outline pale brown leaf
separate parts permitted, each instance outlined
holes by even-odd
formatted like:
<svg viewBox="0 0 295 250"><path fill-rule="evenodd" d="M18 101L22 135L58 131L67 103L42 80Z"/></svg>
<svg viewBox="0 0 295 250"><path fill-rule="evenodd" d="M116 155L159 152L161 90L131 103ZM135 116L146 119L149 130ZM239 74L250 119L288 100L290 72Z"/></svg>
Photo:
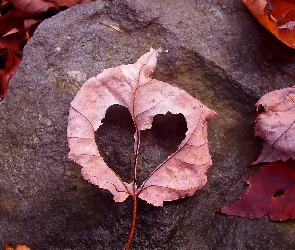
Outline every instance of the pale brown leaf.
<svg viewBox="0 0 295 250"><path fill-rule="evenodd" d="M163 82L150 78L156 66L157 56L157 51L152 49L140 58L135 64L125 65L104 70L101 74L86 81L71 103L69 117L68 128L69 158L80 164L82 168L82 174L85 179L92 183L110 191L114 196L114 201L123 202L129 195L138 197L156 206L162 206L164 201L170 201L183 197L193 195L195 191L205 185L207 178L205 174L211 163L211 159L208 148L207 131L207 122L217 114L184 91ZM177 151L172 154L161 164L155 169L138 189L136 183L125 183L113 170L108 167L101 156L95 143L94 134L101 124L107 109L114 104L118 104L128 108L133 119L136 131L134 136L135 140L134 149L136 156L140 145L140 131L152 128L153 117L159 114L165 114L169 111L173 114L183 114L186 120L188 130L185 138L179 146Z"/></svg>
<svg viewBox="0 0 295 250"><path fill-rule="evenodd" d="M261 162L272 162L280 160L285 161L289 159L295 159L295 86L278 90L270 92L261 97L259 101L256 104L257 109L262 109L262 112L258 116L255 122L255 136L258 136L265 140L265 142L261 154L253 164Z"/></svg>

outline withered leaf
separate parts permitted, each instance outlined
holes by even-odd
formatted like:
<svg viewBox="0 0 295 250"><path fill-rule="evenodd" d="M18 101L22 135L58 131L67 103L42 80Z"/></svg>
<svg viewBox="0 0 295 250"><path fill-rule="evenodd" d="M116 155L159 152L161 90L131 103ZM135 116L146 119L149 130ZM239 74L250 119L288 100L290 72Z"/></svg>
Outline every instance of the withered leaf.
<svg viewBox="0 0 295 250"><path fill-rule="evenodd" d="M94 0L43 0L47 2L53 3L57 6L59 7L62 6L71 7L78 4L87 3L92 1Z"/></svg>
<svg viewBox="0 0 295 250"><path fill-rule="evenodd" d="M196 190L202 188L208 179L205 174L211 163L211 159L208 148L207 131L207 122L217 114L184 91L167 83L150 78L156 66L157 52L152 48L148 53L139 58L136 63L107 69L97 76L91 78L85 82L71 103L69 113L67 134L70 151L68 157L83 167L81 171L84 178L92 183L110 191L114 196L115 202L122 202L129 196L136 196L156 206L162 206L164 201L170 201L183 197L193 195ZM101 156L95 143L95 137L94 133L100 126L108 108L117 103L128 108L132 117L136 131L134 137L134 152L137 157L140 144L140 132L152 127L153 117L159 114L165 114L169 111L173 114L183 114L186 120L188 129L185 138L179 146L177 151L172 154L152 172L139 188L135 182L125 183L113 170L108 167ZM135 159L134 179L136 179L136 161Z"/></svg>
<svg viewBox="0 0 295 250"><path fill-rule="evenodd" d="M22 49L25 44L24 42L30 38L41 21L51 15L55 14L68 7L78 4L92 1L94 0L16 0L2 0L0 3L0 102L6 92L8 87L8 83L15 71L21 59ZM18 33L15 33L14 30L18 30ZM7 50L11 54L7 55Z"/></svg>
<svg viewBox="0 0 295 250"><path fill-rule="evenodd" d="M75 5L92 1L93 0L21 0L23 1L15 0L9 0L15 10L21 11L25 15L29 17L32 17L37 16L49 10L49 9L57 11L57 12L60 11L59 7L63 6L67 7L71 7Z"/></svg>
<svg viewBox="0 0 295 250"><path fill-rule="evenodd" d="M272 33L279 39L287 45L295 49L295 41L294 37L295 33L295 2L288 0L268 0L270 1L262 0L242 0L243 2L257 19L262 25Z"/></svg>
<svg viewBox="0 0 295 250"><path fill-rule="evenodd" d="M21 30L24 28L23 23L23 15L21 12L17 11L9 11L8 13L4 15L0 15L0 36L3 36L9 32L13 29L16 29Z"/></svg>
<svg viewBox="0 0 295 250"><path fill-rule="evenodd" d="M15 72L18 66L21 61L22 50L21 49L22 45L27 41L28 37L26 32L21 32L15 29L11 31L11 33L6 35L2 37L0 37L0 59L5 62L4 67L0 67L0 101L6 92L8 87L8 83L11 78Z"/></svg>
<svg viewBox="0 0 295 250"><path fill-rule="evenodd" d="M230 215L236 215L252 219L256 219L268 214L271 220L279 221L295 218L295 160L290 160L285 162L277 162L265 165L259 171L252 175L247 182L249 185L247 189L242 193L237 201L220 209L221 212Z"/></svg>
<svg viewBox="0 0 295 250"><path fill-rule="evenodd" d="M17 245L16 248L14 248L10 247L7 243L4 243L5 250L32 250L30 248L24 245Z"/></svg>
<svg viewBox="0 0 295 250"><path fill-rule="evenodd" d="M56 8L55 4L51 3L49 2L51 1L41 0L21 0L23 1L15 0L9 0L9 1L12 5L14 9L19 11L23 13L25 18L25 16L30 17L34 16L39 15L45 12L50 8L54 9Z"/></svg>
<svg viewBox="0 0 295 250"><path fill-rule="evenodd" d="M261 137L265 142L261 154L253 164L261 162L272 162L280 160L285 161L289 159L295 159L295 87L291 87L270 92L261 97L259 101L256 104L257 110L263 108L263 112L259 112L255 122L255 136Z"/></svg>
<svg viewBox="0 0 295 250"><path fill-rule="evenodd" d="M0 37L0 49L6 49L13 53L20 54L22 53L22 49L21 46L28 40L28 36L26 32L22 31L16 31L16 32Z"/></svg>

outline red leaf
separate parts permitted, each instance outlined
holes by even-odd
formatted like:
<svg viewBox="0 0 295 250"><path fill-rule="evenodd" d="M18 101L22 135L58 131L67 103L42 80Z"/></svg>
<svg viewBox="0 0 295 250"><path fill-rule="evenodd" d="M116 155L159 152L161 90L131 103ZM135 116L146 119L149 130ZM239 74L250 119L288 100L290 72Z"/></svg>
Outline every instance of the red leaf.
<svg viewBox="0 0 295 250"><path fill-rule="evenodd" d="M27 33L23 31L18 31L11 34L6 35L2 37L0 37L0 49L7 49L14 53L21 54L22 54L22 50L21 45L23 45L27 40Z"/></svg>
<svg viewBox="0 0 295 250"><path fill-rule="evenodd" d="M235 215L252 219L256 219L268 214L271 220L280 221L295 218L295 160L290 160L285 162L277 162L265 165L256 173L252 175L247 182L249 186L240 196L238 200L231 204L220 209L221 212L230 215Z"/></svg>
<svg viewBox="0 0 295 250"><path fill-rule="evenodd" d="M6 67L2 70L0 70L0 101L6 93L8 87L8 83L11 78L14 74L18 66L21 61L20 55L15 54L7 50L7 51L3 53L7 54L5 66Z"/></svg>
<svg viewBox="0 0 295 250"><path fill-rule="evenodd" d="M21 0L23 1L15 0L10 0L10 2L15 10L17 10L23 13L24 13L24 15L28 17L32 17L37 16L45 12L50 8L55 9L58 11L58 8L52 3L47 2L49 1L39 0Z"/></svg>
<svg viewBox="0 0 295 250"><path fill-rule="evenodd" d="M94 1L92 0L4 0L0 1L0 60L1 64L0 73L0 102L6 92L8 87L8 82L15 72L16 69L21 60L22 48L27 40L32 36L35 30L44 17L41 16L49 10L53 13L61 11L61 6L66 7L64 6L70 7L77 4ZM19 32L15 32L16 29Z"/></svg>
<svg viewBox="0 0 295 250"><path fill-rule="evenodd" d="M21 0L23 1L17 0L9 0L9 2L13 5L14 9L15 9L25 14L26 16L31 17L35 17L49 10L50 9L54 11L60 11L59 7L62 6L72 7L72 6L83 3L93 1L91 0Z"/></svg>
<svg viewBox="0 0 295 250"><path fill-rule="evenodd" d="M87 3L92 1L94 0L45 0L45 1L53 3L57 6L59 7L62 6L72 7L72 6L83 3Z"/></svg>
<svg viewBox="0 0 295 250"><path fill-rule="evenodd" d="M18 66L21 61L22 49L22 45L23 45L27 42L28 37L27 33L23 31L21 32L17 30L12 30L11 33L4 36L0 38L0 59L5 62L4 68L0 70L0 100L2 99L6 92L8 87L8 83L11 78L14 74Z"/></svg>
<svg viewBox="0 0 295 250"><path fill-rule="evenodd" d="M17 11L10 11L5 15L0 15L0 36L2 36L9 32L10 31L15 28L19 30L21 30L24 28L23 21L22 19L24 18L22 13L21 13Z"/></svg>

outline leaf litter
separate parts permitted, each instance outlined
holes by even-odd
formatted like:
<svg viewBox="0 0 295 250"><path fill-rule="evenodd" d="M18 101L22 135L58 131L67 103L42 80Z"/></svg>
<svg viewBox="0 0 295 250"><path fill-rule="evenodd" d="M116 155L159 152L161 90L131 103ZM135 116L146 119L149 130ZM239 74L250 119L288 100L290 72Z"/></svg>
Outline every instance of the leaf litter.
<svg viewBox="0 0 295 250"><path fill-rule="evenodd" d="M37 27L43 20L52 16L64 10L77 4L86 3L94 0L15 0L0 0L0 101L2 100L7 91L8 87L9 81L14 74L18 66L21 61L23 48L28 40L31 38Z"/></svg>
<svg viewBox="0 0 295 250"><path fill-rule="evenodd" d="M295 187L295 86L289 88L285 88L267 93L256 103L257 115L255 122L255 135L264 139L264 143L262 151L259 157L253 164L264 163L270 163L261 167L259 171L251 176L247 182L248 186L239 197L238 200L220 209L221 212L230 215L235 215L252 219L256 219L268 214L271 220L280 221L295 218L295 199L294 195Z"/></svg>

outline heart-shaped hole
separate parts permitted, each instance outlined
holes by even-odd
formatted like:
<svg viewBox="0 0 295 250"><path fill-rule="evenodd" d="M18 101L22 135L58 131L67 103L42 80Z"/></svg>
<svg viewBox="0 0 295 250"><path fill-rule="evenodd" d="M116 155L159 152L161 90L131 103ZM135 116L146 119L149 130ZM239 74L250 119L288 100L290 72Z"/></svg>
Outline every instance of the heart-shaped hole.
<svg viewBox="0 0 295 250"><path fill-rule="evenodd" d="M102 124L95 133L95 140L100 153L107 165L119 175L123 181L130 183L133 179L134 151L134 141L135 127L129 110L125 107L118 105L111 105L108 109L102 122ZM137 180L136 182L138 186L148 177L150 173L170 155L177 150L178 146L185 137L187 126L186 120L182 114L173 114L169 112L164 115L156 115L153 119L152 127L151 129L140 132L140 142L137 166Z"/></svg>
<svg viewBox="0 0 295 250"><path fill-rule="evenodd" d="M137 171L137 184L141 184L150 174L156 167L166 160L168 156L175 152L178 148L178 145L182 142L185 137L185 134L187 130L187 124L185 118L182 114L173 114L169 112L164 115L156 115L153 119L152 128L148 130L141 131L139 153Z"/></svg>

